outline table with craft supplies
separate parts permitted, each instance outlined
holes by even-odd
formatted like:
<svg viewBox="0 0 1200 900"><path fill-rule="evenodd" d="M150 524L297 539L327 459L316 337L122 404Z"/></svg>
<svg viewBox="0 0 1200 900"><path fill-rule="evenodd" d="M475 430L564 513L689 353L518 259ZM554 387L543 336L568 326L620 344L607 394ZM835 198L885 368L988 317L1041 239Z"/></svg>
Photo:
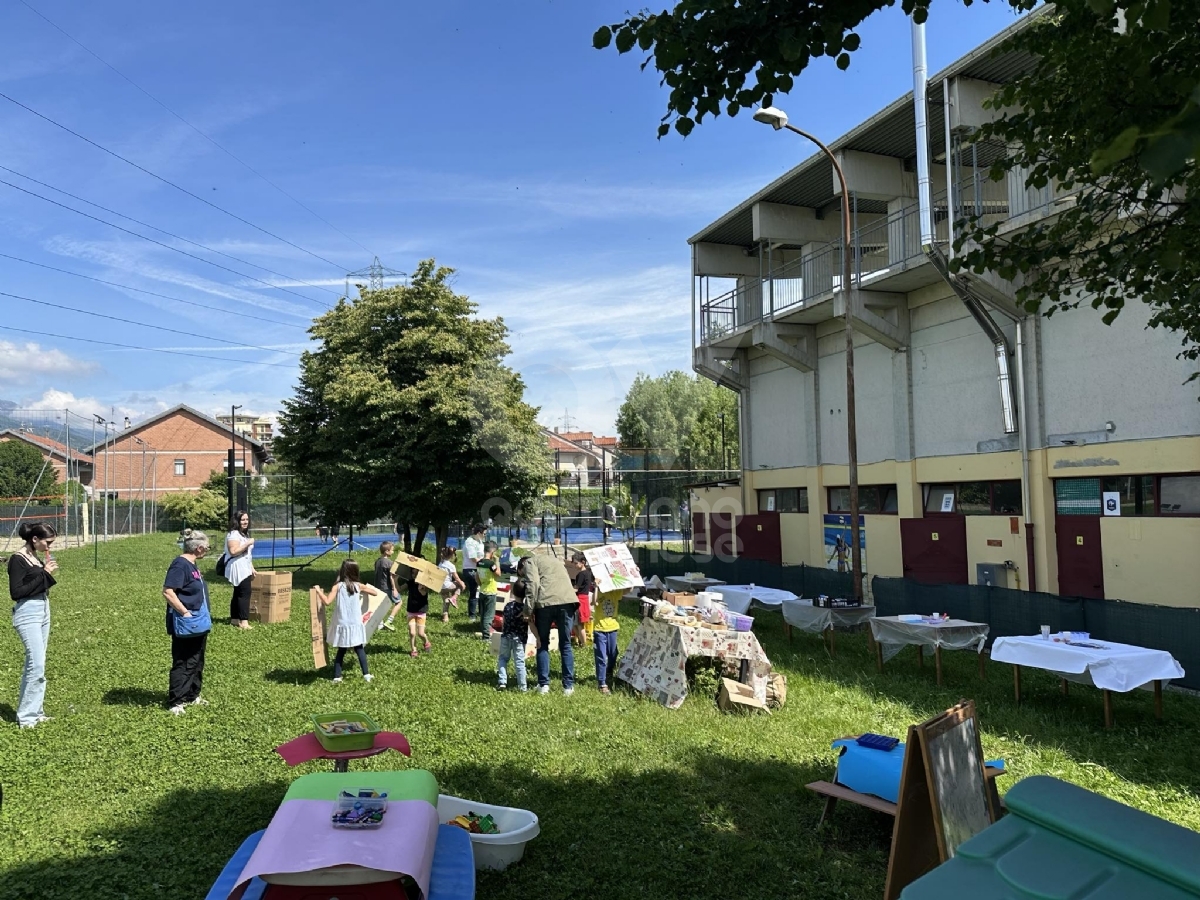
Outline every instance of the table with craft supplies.
<svg viewBox="0 0 1200 900"><path fill-rule="evenodd" d="M729 610L742 614L747 613L752 606L769 609L779 609L784 601L799 599L793 592L750 584L746 585L722 585L713 592L721 594L721 600Z"/></svg>
<svg viewBox="0 0 1200 900"><path fill-rule="evenodd" d="M821 607L812 599L797 598L793 600L783 600L782 605L785 632L790 642L793 627L798 628L802 631L827 635L831 655L835 654L834 629L852 629L868 622L875 616L876 608L872 605Z"/></svg>
<svg viewBox="0 0 1200 900"><path fill-rule="evenodd" d="M618 662L616 676L638 691L650 696L672 710L681 706L687 695L686 661L690 657L708 657L741 664L742 672L741 680L752 688L756 699L765 703L771 663L753 633L674 624L651 618L644 618Z"/></svg>
<svg viewBox="0 0 1200 900"><path fill-rule="evenodd" d="M347 772L349 760L367 758L380 754L388 750L394 750L406 756L411 756L411 748L405 735L398 732L381 732L374 737L374 746L365 749L341 751L331 751L324 748L314 732L309 732L274 748L288 766L293 766L319 759L334 760L334 772Z"/></svg>
<svg viewBox="0 0 1200 900"><path fill-rule="evenodd" d="M924 648L932 647L935 655L937 683L942 684L942 649L971 649L979 654L979 670L982 678L984 661L983 651L990 629L988 624L950 618L909 615L873 617L870 621L872 635L876 645L877 669L882 672L884 662L894 657L907 645L917 646L919 665L923 666Z"/></svg>
<svg viewBox="0 0 1200 900"><path fill-rule="evenodd" d="M993 661L1013 664L1014 670L1014 689L1016 701L1021 701L1021 667L1042 669L1058 675L1063 693L1067 693L1069 682L1091 685L1102 690L1105 726L1112 727L1112 692L1128 692L1139 688L1154 689L1156 718L1162 719L1162 688L1165 682L1183 677L1185 672L1169 652L1090 638L1084 634L1000 637L994 643L991 654Z"/></svg>
<svg viewBox="0 0 1200 900"><path fill-rule="evenodd" d="M671 591L684 592L695 592L708 590L713 587L725 585L726 582L718 579L705 577L694 578L687 575L665 576L664 581L667 589Z"/></svg>

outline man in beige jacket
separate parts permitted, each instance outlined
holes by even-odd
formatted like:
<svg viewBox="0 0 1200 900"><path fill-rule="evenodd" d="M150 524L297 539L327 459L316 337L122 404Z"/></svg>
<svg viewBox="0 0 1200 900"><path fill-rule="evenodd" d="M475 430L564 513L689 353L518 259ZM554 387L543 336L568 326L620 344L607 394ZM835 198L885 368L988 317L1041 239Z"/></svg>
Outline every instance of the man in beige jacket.
<svg viewBox="0 0 1200 900"><path fill-rule="evenodd" d="M559 648L562 659L562 678L564 695L569 696L574 692L574 658L570 639L575 617L578 611L578 599L562 561L549 554L534 554L521 558L518 570L527 615L534 627L538 637L537 666L538 694L548 694L550 678L549 642L551 627L557 628Z"/></svg>

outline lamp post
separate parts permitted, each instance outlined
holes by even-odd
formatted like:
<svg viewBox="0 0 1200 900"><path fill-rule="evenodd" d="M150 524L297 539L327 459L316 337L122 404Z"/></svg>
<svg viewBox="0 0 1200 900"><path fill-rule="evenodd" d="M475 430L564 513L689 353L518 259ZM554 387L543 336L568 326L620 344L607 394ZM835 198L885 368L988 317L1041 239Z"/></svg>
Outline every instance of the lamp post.
<svg viewBox="0 0 1200 900"><path fill-rule="evenodd" d="M844 303L844 325L846 349L847 443L849 479L852 571L854 600L861 603L863 597L860 536L854 370L851 274L851 242L850 197L844 173L836 157L825 144L814 136L789 124L787 114L773 106L756 110L753 117L757 121L770 125L777 131L785 128L816 144L829 159L837 176L841 189L842 235L842 276L841 291Z"/></svg>
<svg viewBox="0 0 1200 900"><path fill-rule="evenodd" d="M231 431L231 446L227 464L228 508L228 516L231 520L234 513L235 493L236 427L236 411L243 407L239 405L231 405L230 427Z"/></svg>
<svg viewBox="0 0 1200 900"><path fill-rule="evenodd" d="M107 420L97 414L94 414L94 420L103 427L105 446L104 475L104 506L103 510L104 520L104 530L106 539L108 535L108 493L109 489L108 478L108 464L109 460L108 445L108 424ZM93 453L93 485L96 481L96 475L94 461L94 451Z"/></svg>
<svg viewBox="0 0 1200 900"><path fill-rule="evenodd" d="M142 447L142 484L141 488L142 494L142 534L146 534L146 453L147 445L142 439L134 437L134 441Z"/></svg>

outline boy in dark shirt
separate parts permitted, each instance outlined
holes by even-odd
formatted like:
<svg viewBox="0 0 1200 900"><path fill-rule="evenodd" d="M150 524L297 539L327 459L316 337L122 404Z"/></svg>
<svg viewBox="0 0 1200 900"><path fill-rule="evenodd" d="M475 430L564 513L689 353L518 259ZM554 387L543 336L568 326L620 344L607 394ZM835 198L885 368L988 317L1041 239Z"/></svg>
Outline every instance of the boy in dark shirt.
<svg viewBox="0 0 1200 900"><path fill-rule="evenodd" d="M505 690L507 685L507 668L510 657L514 658L518 689L522 692L527 692L526 659L526 648L528 640L528 622L525 616L523 598L514 597L503 608L502 617L503 623L502 627L498 665L498 690Z"/></svg>
<svg viewBox="0 0 1200 900"><path fill-rule="evenodd" d="M379 547L380 555L375 562L374 570L375 586L386 595L392 606L386 619L381 623L381 627L394 632L393 622L401 601L395 577L391 570L393 563L391 558L394 551L394 543L390 541L383 541Z"/></svg>

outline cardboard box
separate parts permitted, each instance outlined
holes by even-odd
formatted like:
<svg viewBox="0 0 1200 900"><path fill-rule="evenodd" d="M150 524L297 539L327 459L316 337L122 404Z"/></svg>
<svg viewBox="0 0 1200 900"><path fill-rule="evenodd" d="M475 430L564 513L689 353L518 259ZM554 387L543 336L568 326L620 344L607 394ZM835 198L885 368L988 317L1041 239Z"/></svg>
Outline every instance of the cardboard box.
<svg viewBox="0 0 1200 900"><path fill-rule="evenodd" d="M325 641L326 621L325 609L320 599L321 592L320 588L313 586L309 591L310 606L310 623L313 659L315 668L319 670L324 668L327 664L326 645Z"/></svg>
<svg viewBox="0 0 1200 900"><path fill-rule="evenodd" d="M431 591L440 592L447 574L435 564L423 558L397 550L394 553L394 560L391 570L398 580L414 580Z"/></svg>
<svg viewBox="0 0 1200 900"><path fill-rule="evenodd" d="M249 616L251 620L266 624L282 622L289 619L291 611L292 587L292 572L261 572L253 578L249 603Z"/></svg>
<svg viewBox="0 0 1200 900"><path fill-rule="evenodd" d="M663 600L675 606L692 607L696 606L696 594L688 592L663 592Z"/></svg>
<svg viewBox="0 0 1200 900"><path fill-rule="evenodd" d="M718 708L725 712L755 710L768 710L765 704L755 698L751 687L730 678L723 678L717 700Z"/></svg>

